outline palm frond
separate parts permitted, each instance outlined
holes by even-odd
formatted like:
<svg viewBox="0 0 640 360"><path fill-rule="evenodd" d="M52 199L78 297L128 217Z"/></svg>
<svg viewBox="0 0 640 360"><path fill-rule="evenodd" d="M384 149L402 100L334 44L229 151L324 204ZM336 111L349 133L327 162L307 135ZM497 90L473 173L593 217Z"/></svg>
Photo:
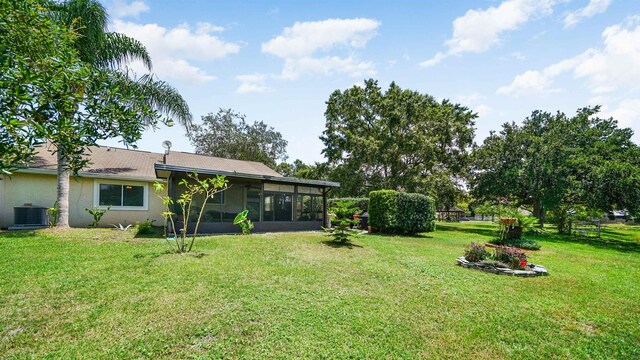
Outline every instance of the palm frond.
<svg viewBox="0 0 640 360"><path fill-rule="evenodd" d="M106 10L100 2L95 0L69 0L59 3L54 3L51 8L52 12L51 16L77 32L78 38L75 42L75 47L82 61L93 64L95 63L100 49L105 42L105 35L108 25L108 15Z"/></svg>
<svg viewBox="0 0 640 360"><path fill-rule="evenodd" d="M105 34L105 40L101 46L97 49L96 60L95 65L99 67L116 68L134 60L140 60L150 72L152 68L152 60L145 46L140 41L119 33L109 32Z"/></svg>
<svg viewBox="0 0 640 360"><path fill-rule="evenodd" d="M136 80L141 89L141 91L147 98L152 108L177 122L185 128L188 134L192 126L192 116L188 104L176 89L166 82L155 79L153 75L146 74Z"/></svg>

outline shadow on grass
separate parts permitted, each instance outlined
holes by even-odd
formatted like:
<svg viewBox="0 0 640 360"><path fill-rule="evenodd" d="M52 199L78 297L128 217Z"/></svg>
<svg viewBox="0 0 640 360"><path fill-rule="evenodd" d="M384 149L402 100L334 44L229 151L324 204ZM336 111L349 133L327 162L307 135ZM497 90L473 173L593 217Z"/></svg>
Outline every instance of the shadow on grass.
<svg viewBox="0 0 640 360"><path fill-rule="evenodd" d="M436 231L440 230L461 232L473 234L487 236L498 236L498 232L495 228L491 229L480 228L460 227L453 225L445 225L437 224Z"/></svg>
<svg viewBox="0 0 640 360"><path fill-rule="evenodd" d="M163 239L163 235L160 233L154 233L150 234L136 234L134 237L134 238L139 239Z"/></svg>
<svg viewBox="0 0 640 360"><path fill-rule="evenodd" d="M640 242L629 240L624 240L605 238L573 237L549 233L545 234L528 234L529 236L537 241L542 241L548 243L568 243L587 245L602 249L614 250L624 252L640 252ZM498 234L496 230L480 228L462 227L458 227L454 225L439 225L437 229L449 231L455 231L472 234L488 236L497 236Z"/></svg>
<svg viewBox="0 0 640 360"><path fill-rule="evenodd" d="M338 242L330 240L326 240L321 242L322 243L327 246L334 248L346 248L350 249L357 248L363 248L363 246L359 245L349 242Z"/></svg>
<svg viewBox="0 0 640 360"><path fill-rule="evenodd" d="M38 235L35 230L8 230L4 231L0 231L0 238L25 238L42 237L42 235Z"/></svg>
<svg viewBox="0 0 640 360"><path fill-rule="evenodd" d="M186 252L184 253L179 253L176 249L169 249L160 252L146 253L138 253L133 255L133 259L144 259L146 258L150 260L163 256L172 255L178 255L188 257L201 258L209 254L197 251Z"/></svg>
<svg viewBox="0 0 640 360"><path fill-rule="evenodd" d="M383 237L387 238L391 237L395 237L407 239L431 239L434 237L433 236L422 234L407 235L403 234L396 234L374 233L366 233L368 234L363 234L364 236L369 237Z"/></svg>
<svg viewBox="0 0 640 360"><path fill-rule="evenodd" d="M542 237L546 243L556 243L563 244L561 243L587 245L602 249L614 250L622 252L629 252L640 253L640 242L627 240L610 239L602 238L602 239L583 237L570 237L557 235L559 236L548 236Z"/></svg>

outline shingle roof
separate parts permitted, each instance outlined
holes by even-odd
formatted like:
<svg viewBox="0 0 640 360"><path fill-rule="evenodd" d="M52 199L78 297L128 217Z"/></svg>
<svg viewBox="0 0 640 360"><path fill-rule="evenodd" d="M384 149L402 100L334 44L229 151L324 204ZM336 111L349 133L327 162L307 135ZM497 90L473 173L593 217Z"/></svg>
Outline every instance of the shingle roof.
<svg viewBox="0 0 640 360"><path fill-rule="evenodd" d="M84 168L81 174L90 174L122 177L145 180L157 180L154 164L163 162L163 154L159 153L102 146L102 147L90 147L90 164ZM193 168L215 170L265 176L282 177L276 171L261 163L257 162L220 158L183 152L171 151L167 157L167 164ZM46 145L36 147L36 154L31 163L26 166L30 169L56 170L57 164L56 156L51 154Z"/></svg>
<svg viewBox="0 0 640 360"><path fill-rule="evenodd" d="M259 162L230 159L201 155L183 152L171 152L167 157L166 164L193 168L233 172L255 175L280 177L281 175L264 164Z"/></svg>

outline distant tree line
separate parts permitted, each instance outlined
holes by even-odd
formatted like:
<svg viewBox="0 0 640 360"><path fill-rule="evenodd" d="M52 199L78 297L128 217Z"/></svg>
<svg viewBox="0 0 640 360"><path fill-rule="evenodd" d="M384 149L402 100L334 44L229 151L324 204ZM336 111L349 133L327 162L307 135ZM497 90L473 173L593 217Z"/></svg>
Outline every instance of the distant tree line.
<svg viewBox="0 0 640 360"><path fill-rule="evenodd" d="M473 144L476 113L464 106L446 100L438 101L429 95L401 88L393 82L385 91L371 78L364 85L333 91L326 103L326 127L321 137L326 161L307 164L300 160L287 163L286 142L279 132L261 122L248 125L243 117L227 109L203 118L203 125L194 127L191 138L198 152L242 159L261 161L275 167L284 176L312 179L322 179L340 182L342 186L331 193L336 197L361 197L373 190L388 189L427 194L436 199L437 207L447 209L459 204L482 215L492 216L497 213L496 205L499 198L507 198L511 205L530 209L542 225L550 218L563 230L576 212L595 214L617 209L626 209L636 216L640 210L640 148L632 140L633 130L620 127L615 119L598 117L600 106L581 108L573 115L535 111L521 123L504 123L500 131L494 131L480 144Z"/></svg>
<svg viewBox="0 0 640 360"><path fill-rule="evenodd" d="M619 128L616 120L599 118L598 114L600 107L580 108L573 117L560 112L554 114L536 110L520 124L506 122L500 132L492 132L480 145L476 145L472 152L472 166L468 178L472 195L479 200L495 201L498 197L506 197L516 204L530 207L542 226L547 215L552 215L562 232L572 215L582 209L606 212L615 209L625 209L636 215L640 209L640 148L632 141L633 131L628 128Z"/></svg>

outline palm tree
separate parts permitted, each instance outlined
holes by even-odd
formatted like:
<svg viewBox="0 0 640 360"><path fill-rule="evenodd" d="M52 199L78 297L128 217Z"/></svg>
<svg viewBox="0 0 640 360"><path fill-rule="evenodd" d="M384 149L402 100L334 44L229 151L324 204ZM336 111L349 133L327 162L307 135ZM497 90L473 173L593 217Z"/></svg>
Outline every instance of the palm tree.
<svg viewBox="0 0 640 360"><path fill-rule="evenodd" d="M146 48L139 41L122 34L108 31L108 15L104 7L97 0L69 0L52 4L50 8L52 17L66 26L73 28L77 34L74 46L80 60L84 63L94 68L106 71L121 72L121 68L133 60L140 60L150 72L152 68L152 61ZM191 126L192 116L189 110L189 106L176 89L165 82L157 80L153 75L145 75L138 78L132 78L128 76L113 76L116 81L127 82L127 86L134 89L144 96L150 107L159 113L163 114L179 123L188 130ZM57 169L57 202L59 209L59 219L57 227L69 228L69 181L70 171L67 154L63 145L56 148L58 164ZM139 120L147 124L148 119L143 117Z"/></svg>

